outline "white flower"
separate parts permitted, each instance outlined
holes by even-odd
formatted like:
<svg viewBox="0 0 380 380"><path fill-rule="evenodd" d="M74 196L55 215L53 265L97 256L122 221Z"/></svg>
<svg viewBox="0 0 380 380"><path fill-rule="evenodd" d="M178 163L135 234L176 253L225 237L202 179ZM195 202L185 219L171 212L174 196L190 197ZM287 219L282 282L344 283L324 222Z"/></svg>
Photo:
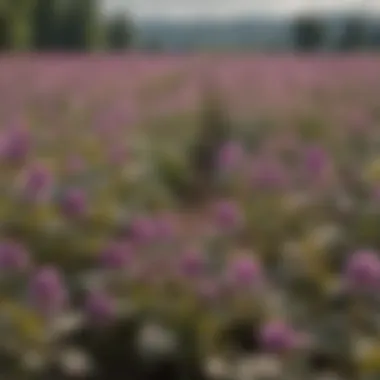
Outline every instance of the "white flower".
<svg viewBox="0 0 380 380"><path fill-rule="evenodd" d="M63 336L73 331L82 325L83 321L82 316L78 313L65 313L52 320L50 325L46 332L46 339L51 342L58 338L58 337Z"/></svg>
<svg viewBox="0 0 380 380"><path fill-rule="evenodd" d="M73 349L68 349L63 352L60 357L59 361L61 366L65 373L74 376L82 375L86 374L92 370L92 364L89 357L83 352L79 350Z"/></svg>
<svg viewBox="0 0 380 380"><path fill-rule="evenodd" d="M313 238L318 244L321 248L328 247L329 247L337 243L342 240L343 236L341 229L338 226L334 225L325 225L315 230Z"/></svg>
<svg viewBox="0 0 380 380"><path fill-rule="evenodd" d="M281 375L282 367L280 361L274 357L267 355L257 355L240 359L236 365L235 379L240 380L273 379L277 379Z"/></svg>
<svg viewBox="0 0 380 380"><path fill-rule="evenodd" d="M229 365L226 361L219 357L211 357L206 361L205 366L205 371L206 373L211 379L216 380L222 379L229 378L231 373L231 369Z"/></svg>
<svg viewBox="0 0 380 380"><path fill-rule="evenodd" d="M139 334L137 344L140 351L144 354L165 354L173 352L176 348L177 344L177 340L174 334L170 331L157 324L149 323L144 326L141 330Z"/></svg>
<svg viewBox="0 0 380 380"><path fill-rule="evenodd" d="M336 374L334 373L327 372L317 377L316 380L342 380L342 378Z"/></svg>
<svg viewBox="0 0 380 380"><path fill-rule="evenodd" d="M45 359L44 358L39 352L35 351L30 351L26 353L25 353L22 358L22 366L28 370L29 371L35 372L39 371L43 369L46 363Z"/></svg>

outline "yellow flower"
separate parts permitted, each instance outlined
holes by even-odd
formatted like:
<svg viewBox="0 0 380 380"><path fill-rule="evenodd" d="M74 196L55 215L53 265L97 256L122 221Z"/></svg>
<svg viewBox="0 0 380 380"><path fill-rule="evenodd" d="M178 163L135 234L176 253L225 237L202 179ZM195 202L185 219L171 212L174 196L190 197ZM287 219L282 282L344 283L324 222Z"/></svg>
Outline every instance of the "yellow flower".
<svg viewBox="0 0 380 380"><path fill-rule="evenodd" d="M78 250L82 252L83 256L83 257L88 256L92 256L98 252L106 240L106 237L97 235L95 236L90 235L88 236L83 236L82 238L77 240L75 246Z"/></svg>
<svg viewBox="0 0 380 380"><path fill-rule="evenodd" d="M362 372L371 372L380 370L380 341L375 343L369 344L362 347L358 350L358 355L357 360L359 368Z"/></svg>
<svg viewBox="0 0 380 380"><path fill-rule="evenodd" d="M311 233L302 240L299 245L298 253L298 258L304 271L308 273L308 275L322 282L330 280L330 275L325 258L326 252L321 241L317 237L317 236Z"/></svg>
<svg viewBox="0 0 380 380"><path fill-rule="evenodd" d="M204 354L207 354L216 350L217 350L216 338L226 324L226 322L223 317L208 313L205 313L199 317L198 324L198 330L200 342L200 348Z"/></svg>
<svg viewBox="0 0 380 380"><path fill-rule="evenodd" d="M1 305L2 310L10 319L17 335L21 339L30 342L36 342L40 340L43 336L45 330L43 322L36 314L23 306L18 304L11 301L4 301Z"/></svg>
<svg viewBox="0 0 380 380"><path fill-rule="evenodd" d="M43 225L50 224L52 221L56 219L56 215L55 211L53 207L49 205L41 205L39 206L33 210L33 224L36 225Z"/></svg>
<svg viewBox="0 0 380 380"><path fill-rule="evenodd" d="M154 302L154 295L151 290L144 286L137 285L133 285L129 291L129 296L132 302L132 303L137 305L141 308L143 309L146 307L151 307L153 302Z"/></svg>
<svg viewBox="0 0 380 380"><path fill-rule="evenodd" d="M365 171L364 175L365 179L369 181L370 182L375 182L380 180L380 157L377 158L370 162Z"/></svg>

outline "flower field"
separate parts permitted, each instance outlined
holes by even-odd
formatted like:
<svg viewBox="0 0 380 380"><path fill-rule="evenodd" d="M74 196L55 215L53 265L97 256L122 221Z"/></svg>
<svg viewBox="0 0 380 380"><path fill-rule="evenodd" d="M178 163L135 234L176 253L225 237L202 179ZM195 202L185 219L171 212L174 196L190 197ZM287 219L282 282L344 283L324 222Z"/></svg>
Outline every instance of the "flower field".
<svg viewBox="0 0 380 380"><path fill-rule="evenodd" d="M380 379L380 58L376 56L268 56L188 55L169 56L132 54L128 56L62 56L1 58L0 65L0 332L0 365L8 379L149 379L182 380L215 379L236 380L281 379Z"/></svg>

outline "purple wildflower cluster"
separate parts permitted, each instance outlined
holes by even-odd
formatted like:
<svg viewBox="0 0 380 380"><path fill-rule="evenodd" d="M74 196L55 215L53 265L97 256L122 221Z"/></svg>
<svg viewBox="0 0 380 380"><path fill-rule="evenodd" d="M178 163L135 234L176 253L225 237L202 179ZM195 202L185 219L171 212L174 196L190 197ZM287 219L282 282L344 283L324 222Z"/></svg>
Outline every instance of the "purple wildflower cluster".
<svg viewBox="0 0 380 380"><path fill-rule="evenodd" d="M260 320L258 335L253 329L246 334L259 342L257 351L249 355L269 355L282 363L292 378L292 361L296 355L310 374L307 357L319 350L330 354L343 350L336 345L346 337L351 343L346 347L360 371L378 379L378 362L372 356L379 352L380 327L378 321L380 278L379 199L380 177L380 155L378 151L380 117L377 103L380 93L379 58L365 55L344 59L337 57L230 57L218 62L209 57L157 56L148 58L137 54L123 59L53 58L46 60L32 57L33 65L16 59L12 67L0 61L0 70L10 75L0 77L0 172L0 298L6 300L0 314L20 308L30 320L37 320L47 332L61 317L77 313L88 327L104 332L125 316L126 310L143 310L168 322L190 322L201 335L205 350L225 352L217 343L218 327L242 317ZM227 113L233 137L220 144L213 157L215 186L200 200L183 205L181 190L195 178L187 156L189 144L203 109L202 79L206 71L221 94L221 112ZM330 329L344 331L335 340L330 338ZM28 75L28 86L20 80ZM160 162L168 163L161 171Z"/></svg>

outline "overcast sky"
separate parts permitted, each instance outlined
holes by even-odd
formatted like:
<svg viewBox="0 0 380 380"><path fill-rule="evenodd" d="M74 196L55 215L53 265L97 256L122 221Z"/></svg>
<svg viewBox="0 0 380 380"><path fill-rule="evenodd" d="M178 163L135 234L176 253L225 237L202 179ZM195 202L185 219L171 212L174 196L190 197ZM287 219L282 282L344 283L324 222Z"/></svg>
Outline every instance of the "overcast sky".
<svg viewBox="0 0 380 380"><path fill-rule="evenodd" d="M163 17L173 18L182 17L226 17L238 15L246 15L250 13L268 13L272 14L279 13L296 13L304 10L319 11L332 11L350 9L375 11L380 13L380 0L103 0L107 9L114 10L119 10L126 9L134 16L139 18Z"/></svg>

